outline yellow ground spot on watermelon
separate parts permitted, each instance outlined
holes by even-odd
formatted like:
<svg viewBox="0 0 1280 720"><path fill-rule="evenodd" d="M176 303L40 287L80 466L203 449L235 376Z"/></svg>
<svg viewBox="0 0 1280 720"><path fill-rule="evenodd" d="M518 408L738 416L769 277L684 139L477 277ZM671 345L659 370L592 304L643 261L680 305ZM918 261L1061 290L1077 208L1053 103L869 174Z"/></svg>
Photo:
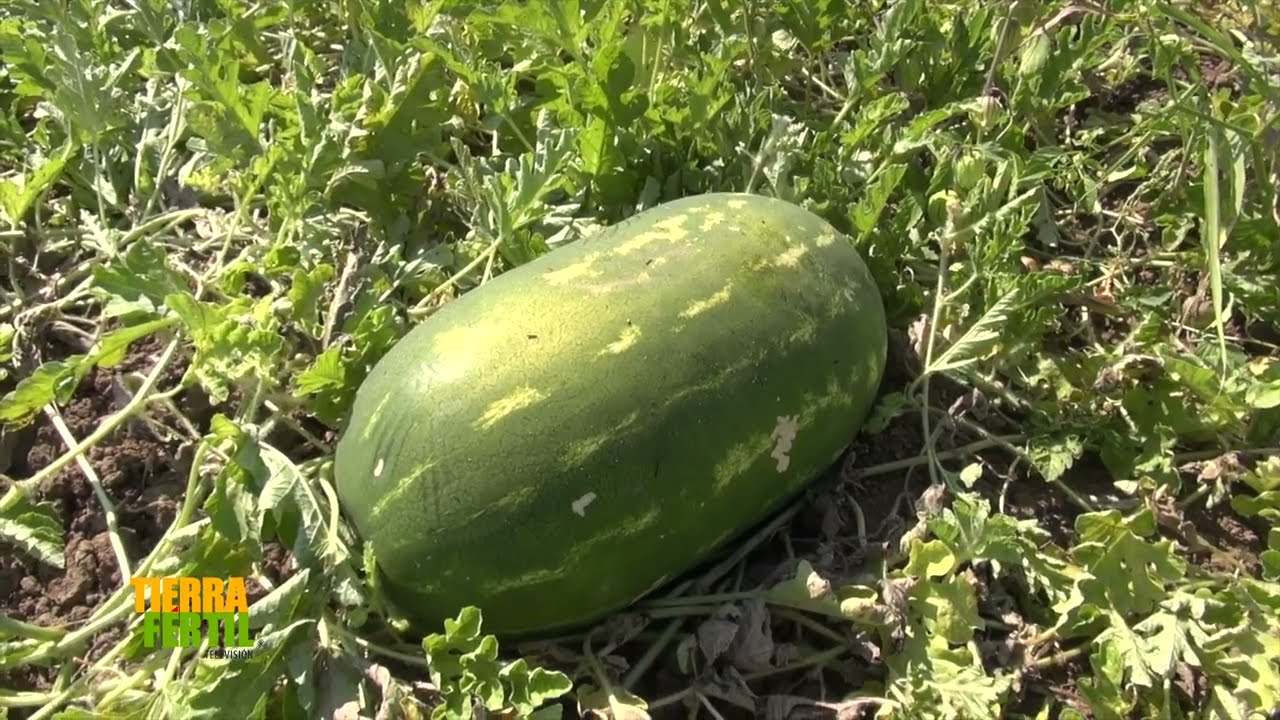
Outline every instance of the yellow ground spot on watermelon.
<svg viewBox="0 0 1280 720"><path fill-rule="evenodd" d="M601 253L597 251L587 253L580 261L557 270L546 272L543 276L550 284L559 286L569 284L586 277L599 275L599 271L593 267L595 262L600 258Z"/></svg>
<svg viewBox="0 0 1280 720"><path fill-rule="evenodd" d="M688 236L688 232L683 226L689 216L681 214L666 219L655 224L654 229L641 233L617 246L613 252L622 255L629 255L655 242L662 241L668 242L681 240Z"/></svg>
<svg viewBox="0 0 1280 720"><path fill-rule="evenodd" d="M707 298L696 300L679 313L679 317L685 319L690 319L725 302L729 299L733 282L729 282L722 288Z"/></svg>
<svg viewBox="0 0 1280 720"><path fill-rule="evenodd" d="M570 468L579 466L603 447L610 441L618 437L631 427L640 418L640 410L634 410L628 416L618 423L602 432L571 444L561 459L563 467Z"/></svg>
<svg viewBox="0 0 1280 720"><path fill-rule="evenodd" d="M723 213L717 211L713 211L708 213L699 227L700 230L704 232L711 230L725 221L725 217Z"/></svg>
<svg viewBox="0 0 1280 720"><path fill-rule="evenodd" d="M361 440L369 440L378 426L378 422L383 411L394 397L391 393L381 399L378 404L372 412L361 434Z"/></svg>
<svg viewBox="0 0 1280 720"><path fill-rule="evenodd" d="M619 354L627 350L636 344L641 335L641 332L638 326L633 323L627 325L621 332L619 339L609 344L601 351L596 356L613 355Z"/></svg>
<svg viewBox="0 0 1280 720"><path fill-rule="evenodd" d="M826 247L832 245L837 239L836 235L833 231L827 230L818 236L816 240L816 245L819 247Z"/></svg>
<svg viewBox="0 0 1280 720"><path fill-rule="evenodd" d="M776 469L779 473L785 472L790 464L790 455L798 429L799 414L791 416L780 416L770 438L775 443L771 455L777 462Z"/></svg>
<svg viewBox="0 0 1280 720"><path fill-rule="evenodd" d="M730 200L727 204L730 208L735 209L741 209L747 206L746 201L742 200Z"/></svg>
<svg viewBox="0 0 1280 720"><path fill-rule="evenodd" d="M385 458L379 458L373 470L373 477L380 477L384 468L385 464Z"/></svg>
<svg viewBox="0 0 1280 720"><path fill-rule="evenodd" d="M574 513L580 517L585 517L587 507L595 501L598 497L595 492L588 492L571 503L571 508Z"/></svg>
<svg viewBox="0 0 1280 720"><path fill-rule="evenodd" d="M546 398L544 393L530 386L521 386L505 396L489 404L484 413L472 426L476 429L487 430L506 417L517 411L527 408Z"/></svg>
<svg viewBox="0 0 1280 720"><path fill-rule="evenodd" d="M771 259L772 264L779 267L796 267L800 261L808 252L808 248L803 245L795 245Z"/></svg>
<svg viewBox="0 0 1280 720"><path fill-rule="evenodd" d="M406 493L411 488L428 472L437 464L437 460L432 459L426 461L419 465L407 476L401 480L381 497L372 507L370 513L371 521L376 520L383 511L403 500Z"/></svg>

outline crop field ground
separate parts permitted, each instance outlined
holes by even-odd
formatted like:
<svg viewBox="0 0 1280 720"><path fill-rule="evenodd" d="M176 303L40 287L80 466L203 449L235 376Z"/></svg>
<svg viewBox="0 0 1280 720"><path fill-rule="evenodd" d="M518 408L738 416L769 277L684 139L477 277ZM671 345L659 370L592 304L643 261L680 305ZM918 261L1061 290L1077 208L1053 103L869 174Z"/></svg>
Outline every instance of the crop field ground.
<svg viewBox="0 0 1280 720"><path fill-rule="evenodd" d="M1163 1L595 0L407 3L373 0L11 0L0 7L0 598L0 718L233 718L606 717L793 718L1277 718L1280 702L1280 12L1271 3ZM810 208L848 235L872 268L890 318L890 360L880 398L849 454L796 503L728 546L707 564L591 630L536 642L493 641L472 608L424 639L386 613L369 557L337 509L332 448L367 369L418 321L498 274L662 201L720 189L776 196ZM207 647L143 648L129 580L133 576L246 576L255 646L248 658L207 658Z"/></svg>

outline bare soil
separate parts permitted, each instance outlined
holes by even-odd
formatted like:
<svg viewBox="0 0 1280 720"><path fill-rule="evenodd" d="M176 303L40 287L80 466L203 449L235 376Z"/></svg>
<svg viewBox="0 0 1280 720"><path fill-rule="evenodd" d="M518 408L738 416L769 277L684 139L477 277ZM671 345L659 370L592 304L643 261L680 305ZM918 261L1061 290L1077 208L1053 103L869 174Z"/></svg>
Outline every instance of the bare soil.
<svg viewBox="0 0 1280 720"><path fill-rule="evenodd" d="M72 463L39 487L37 498L52 502L63 521L65 543L65 569L54 568L0 542L0 613L42 626L73 627L82 622L121 584L121 572L110 541L105 513L90 483L76 463ZM136 562L150 551L175 518L191 461L189 447L163 442L147 427L137 423L128 425L89 450L85 455L115 506L120 538L130 562ZM111 370L93 369L60 414L72 436L79 440L93 433L103 419L119 409L118 377L133 371L150 372L159 345L157 340L135 346L122 363ZM42 414L33 424L17 434L7 474L18 479L32 477L68 450L48 416ZM23 669L0 675L0 686L28 689L47 689L50 678L41 670ZM176 366L161 378L161 386L168 388L181 377L184 369ZM89 651L89 657L110 645L105 636Z"/></svg>

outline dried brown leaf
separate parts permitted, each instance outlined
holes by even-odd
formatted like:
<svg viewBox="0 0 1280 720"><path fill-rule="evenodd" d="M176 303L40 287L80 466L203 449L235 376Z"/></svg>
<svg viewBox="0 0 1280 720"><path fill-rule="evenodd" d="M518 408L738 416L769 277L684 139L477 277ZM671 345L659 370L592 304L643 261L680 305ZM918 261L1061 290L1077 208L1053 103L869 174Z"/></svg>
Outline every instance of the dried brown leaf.
<svg viewBox="0 0 1280 720"><path fill-rule="evenodd" d="M738 634L741 613L736 606L729 604L719 608L714 615L701 623L696 630L699 647L707 663L713 663L728 651Z"/></svg>
<svg viewBox="0 0 1280 720"><path fill-rule="evenodd" d="M736 636L731 647L730 659L736 668L747 673L770 669L775 649L772 634L771 618L767 606L761 598L754 598L743 603Z"/></svg>

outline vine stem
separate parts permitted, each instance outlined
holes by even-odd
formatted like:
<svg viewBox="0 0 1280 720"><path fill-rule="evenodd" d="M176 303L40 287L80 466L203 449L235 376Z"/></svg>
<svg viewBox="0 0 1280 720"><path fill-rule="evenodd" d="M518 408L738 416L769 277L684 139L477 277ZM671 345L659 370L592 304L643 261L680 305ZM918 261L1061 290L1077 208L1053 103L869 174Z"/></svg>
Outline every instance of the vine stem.
<svg viewBox="0 0 1280 720"><path fill-rule="evenodd" d="M369 652L419 667L425 668L429 666L425 658L420 655L413 655L389 648L359 637L346 629L339 623L332 623L328 625L329 631L343 640L351 643Z"/></svg>
<svg viewBox="0 0 1280 720"><path fill-rule="evenodd" d="M106 492L98 475L83 453L74 454L74 460L89 483L103 511L109 540L115 554L122 578L131 577L130 562L119 531L118 515L114 504ZM74 436L55 405L51 403L43 408L46 415L69 450L76 448L77 444Z"/></svg>
<svg viewBox="0 0 1280 720"><path fill-rule="evenodd" d="M939 465L931 432L929 413L929 403L934 350L943 307L947 303L944 295L947 273L947 267L953 243L957 240L955 226L961 211L958 200L953 200L947 208L948 216L941 238L933 308L926 333L926 344L923 375L918 379L921 384L921 401L923 408L921 415L926 454L929 462L927 466L931 483L935 485L939 484L938 469Z"/></svg>
<svg viewBox="0 0 1280 720"><path fill-rule="evenodd" d="M629 669L622 681L622 686L629 691L632 689L661 653L675 637L684 622L684 618L674 618L667 625L656 640L651 643L639 660Z"/></svg>
<svg viewBox="0 0 1280 720"><path fill-rule="evenodd" d="M121 620L132 609L129 602L130 586L127 581L112 594L95 612L86 624L76 631L64 634L59 640L20 659L23 664L38 663L79 647L99 632ZM135 572L144 575L169 549L175 534L189 524L197 506L200 469L211 446L206 442L197 446L189 473L182 506L170 527ZM85 684L94 671L110 664L124 649L128 641L124 640L109 651L75 683L53 698L32 716L33 720L49 716L70 699L81 685Z"/></svg>
<svg viewBox="0 0 1280 720"><path fill-rule="evenodd" d="M0 615L0 633L36 640L57 641L67 634L63 628L45 627L24 622L4 615Z"/></svg>
<svg viewBox="0 0 1280 720"><path fill-rule="evenodd" d="M77 443L62 455L23 483L28 487L36 487L54 477L68 465L78 459L90 448L95 446L126 422L141 408L148 403L160 376L172 360L178 347L178 339L173 339L167 346L137 392L125 406L102 421L92 433ZM176 324L179 319L174 315L165 325Z"/></svg>
<svg viewBox="0 0 1280 720"><path fill-rule="evenodd" d="M743 675L745 681L750 682L776 675L821 665L829 662L848 652L848 647L841 645L814 654L790 664L780 667ZM695 692L696 688L691 686L648 703L648 709L652 710L678 702Z"/></svg>
<svg viewBox="0 0 1280 720"><path fill-rule="evenodd" d="M497 251L503 241L499 238L492 241L489 246L474 259L430 292L409 311L410 316L421 316L427 312L426 306L447 290L453 287L461 278L492 258Z"/></svg>

